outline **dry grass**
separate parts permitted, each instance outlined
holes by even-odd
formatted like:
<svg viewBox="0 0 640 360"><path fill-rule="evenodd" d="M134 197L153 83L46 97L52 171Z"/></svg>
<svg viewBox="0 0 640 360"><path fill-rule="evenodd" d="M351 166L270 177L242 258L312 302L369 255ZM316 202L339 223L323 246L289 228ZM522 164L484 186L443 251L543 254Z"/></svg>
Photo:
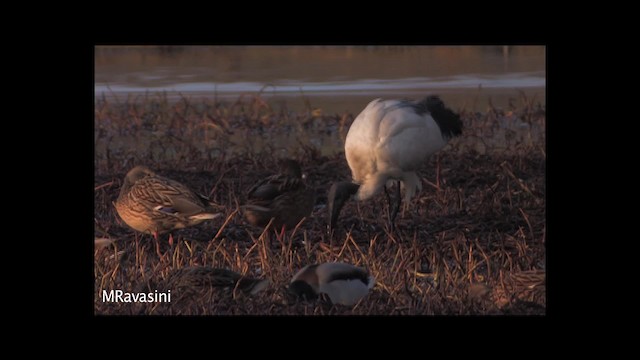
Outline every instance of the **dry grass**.
<svg viewBox="0 0 640 360"><path fill-rule="evenodd" d="M398 233L389 234L386 198L383 194L365 203L348 202L343 211L338 232L332 239L326 234L327 216L325 207L329 186L333 181L349 179L350 174L343 153L327 155L317 149L317 138L323 136L340 144L354 116L350 114L314 117L312 112L297 114L272 109L258 97L245 97L230 105L208 100L194 105L186 98L172 105L160 95L109 103L104 99L96 101L95 217L96 237L116 240L95 250L95 314L216 315L383 315L546 314L545 260L545 111L522 96L512 110L490 108L483 114L462 111L465 126L464 135L428 161L418 173L423 178L423 189L397 218ZM163 174L181 181L225 207L224 217L173 233L174 247L161 237L162 258L156 254L153 237L134 233L121 222L113 207L124 173L135 164L147 164ZM245 223L238 209L249 186L273 170L279 157L297 157L317 192L316 211L296 228L280 237L275 228L257 229ZM101 302L102 290L153 291L173 269L200 265L226 268L256 277L268 277L273 284L257 295L203 293L189 298L173 294L171 303L130 304ZM284 289L297 270L311 262L341 261L368 268L378 283L372 292L354 307L332 306L321 301L293 303ZM297 146L282 146L276 141L289 133L296 137Z"/></svg>

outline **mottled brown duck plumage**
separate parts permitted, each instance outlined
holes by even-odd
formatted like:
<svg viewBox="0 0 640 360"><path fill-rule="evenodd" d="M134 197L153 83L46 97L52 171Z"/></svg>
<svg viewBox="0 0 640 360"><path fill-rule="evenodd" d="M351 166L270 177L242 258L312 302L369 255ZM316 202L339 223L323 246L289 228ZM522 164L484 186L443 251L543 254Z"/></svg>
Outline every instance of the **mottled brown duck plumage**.
<svg viewBox="0 0 640 360"><path fill-rule="evenodd" d="M203 197L196 194L184 185L176 181L158 175L145 166L136 166L127 173L118 198L115 203L115 207L119 215L126 224L138 232L153 234L160 234L198 224L206 220L218 218L222 214L213 212L207 200Z"/></svg>

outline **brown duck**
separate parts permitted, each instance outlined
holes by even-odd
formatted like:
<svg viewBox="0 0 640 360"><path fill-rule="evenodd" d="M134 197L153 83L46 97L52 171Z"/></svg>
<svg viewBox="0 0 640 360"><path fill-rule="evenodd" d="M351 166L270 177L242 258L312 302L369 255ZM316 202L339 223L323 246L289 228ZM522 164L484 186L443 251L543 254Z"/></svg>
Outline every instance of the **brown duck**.
<svg viewBox="0 0 640 360"><path fill-rule="evenodd" d="M198 224L206 220L215 219L223 214L211 212L210 203L203 197L196 194L184 185L178 182L158 175L145 166L136 166L127 173L118 198L114 206L124 222L135 231L156 235Z"/></svg>
<svg viewBox="0 0 640 360"><path fill-rule="evenodd" d="M235 291L240 291L247 295L254 295L264 289L269 285L270 281L266 279L259 279L245 276L227 269L198 266L199 267L187 267L175 270L167 277L166 284L166 288L178 293L182 293L186 295L211 290L223 293L231 293Z"/></svg>
<svg viewBox="0 0 640 360"><path fill-rule="evenodd" d="M269 177L255 184L248 192L246 204L242 207L247 220L252 226L265 227L273 219L273 226L277 229L281 228L292 229L304 218L311 215L315 201L315 191L306 185L303 180L300 165L295 160L284 160L280 165L280 173Z"/></svg>

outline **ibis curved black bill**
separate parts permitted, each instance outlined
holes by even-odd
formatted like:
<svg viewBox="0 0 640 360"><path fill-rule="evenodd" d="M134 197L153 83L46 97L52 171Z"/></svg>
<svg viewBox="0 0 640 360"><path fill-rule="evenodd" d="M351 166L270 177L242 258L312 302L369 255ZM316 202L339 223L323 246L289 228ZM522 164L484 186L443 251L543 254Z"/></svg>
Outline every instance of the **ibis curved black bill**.
<svg viewBox="0 0 640 360"><path fill-rule="evenodd" d="M335 227L340 213L346 201L358 191L360 185L350 182L336 182L331 187L328 196L328 209L330 218L329 227L329 233L331 233Z"/></svg>

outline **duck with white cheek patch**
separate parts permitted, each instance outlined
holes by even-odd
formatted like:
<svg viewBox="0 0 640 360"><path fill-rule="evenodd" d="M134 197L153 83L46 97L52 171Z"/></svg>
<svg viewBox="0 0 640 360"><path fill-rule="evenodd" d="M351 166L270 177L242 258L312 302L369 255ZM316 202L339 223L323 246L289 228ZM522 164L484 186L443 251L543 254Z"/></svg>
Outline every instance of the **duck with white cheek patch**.
<svg viewBox="0 0 640 360"><path fill-rule="evenodd" d="M326 294L333 304L340 304L350 306L355 304L368 294L375 284L375 279L364 269L349 264L338 262L333 263L313 264L301 269L293 278L289 286L289 292L300 298L305 298L309 300L317 298L321 294Z"/></svg>

